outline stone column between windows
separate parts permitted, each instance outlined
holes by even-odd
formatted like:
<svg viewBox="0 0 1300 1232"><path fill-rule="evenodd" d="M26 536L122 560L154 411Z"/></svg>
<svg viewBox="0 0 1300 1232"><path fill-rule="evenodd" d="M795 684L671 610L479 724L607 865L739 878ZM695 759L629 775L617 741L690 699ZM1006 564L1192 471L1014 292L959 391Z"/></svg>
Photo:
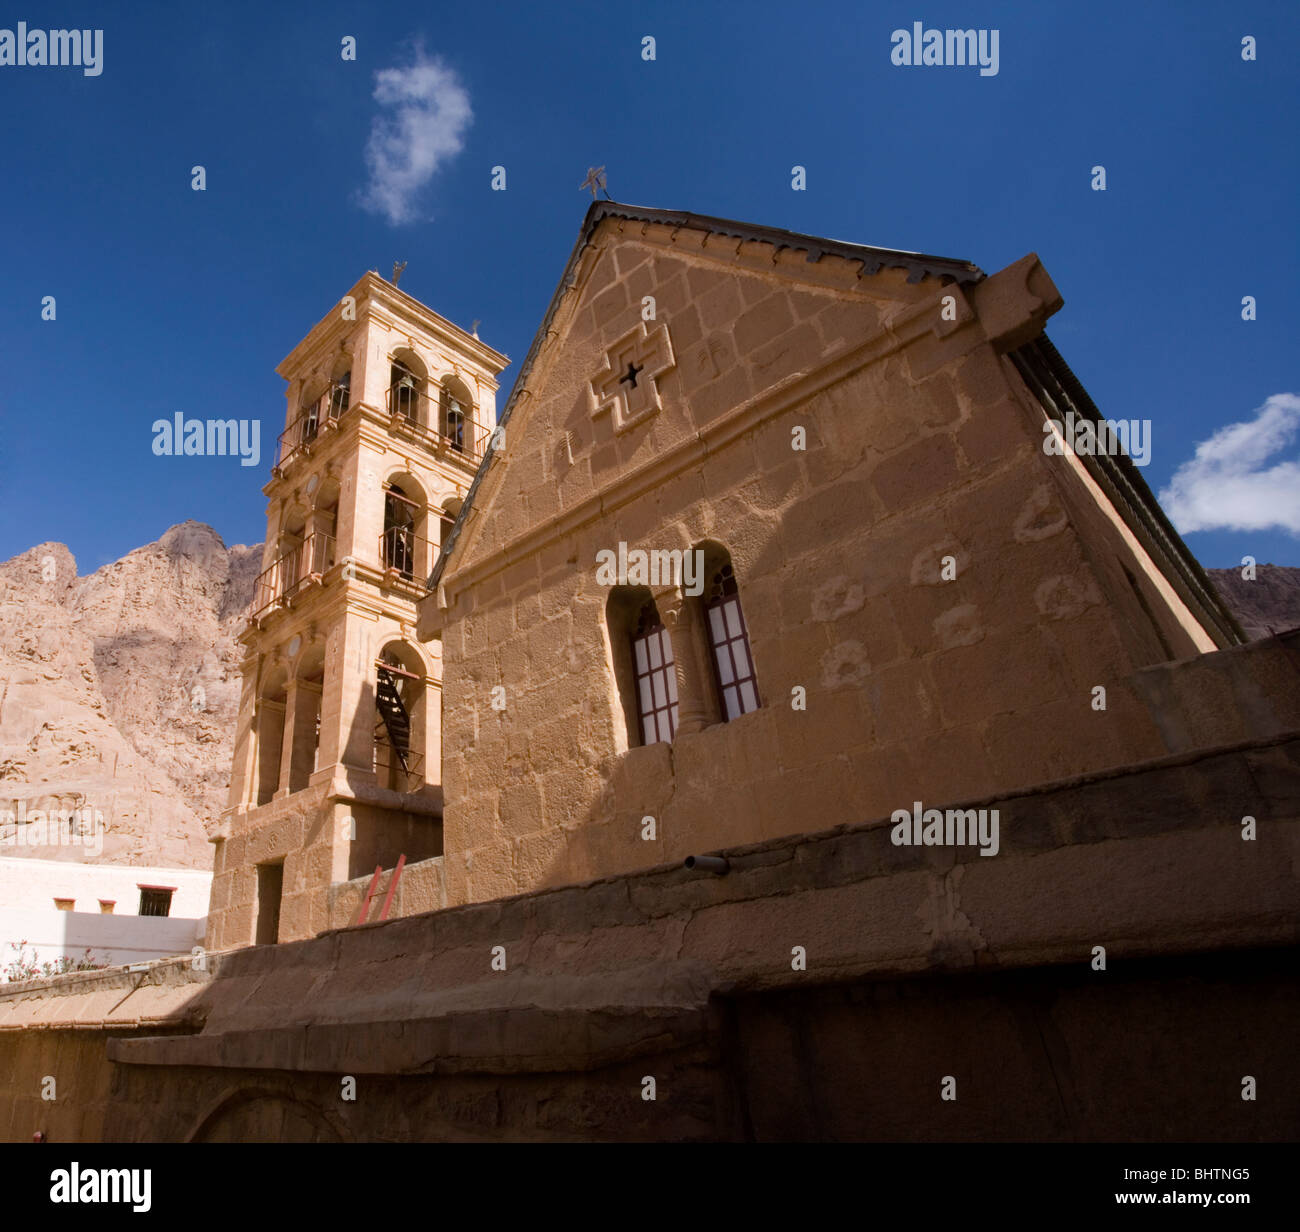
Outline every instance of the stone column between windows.
<svg viewBox="0 0 1300 1232"><path fill-rule="evenodd" d="M345 770L348 778L361 774L373 774L373 743L376 718L375 701L375 674L372 630L376 617L353 610L346 613L341 624L330 632L327 641L325 680L321 704L321 734L318 767L312 781L329 780L337 769Z"/></svg>
<svg viewBox="0 0 1300 1232"><path fill-rule="evenodd" d="M292 680L288 684L284 739L277 798L306 787L314 769L313 760L316 742L317 718L320 710L321 686L310 681Z"/></svg>
<svg viewBox="0 0 1300 1232"><path fill-rule="evenodd" d="M256 803L261 802L264 796L269 800L275 792L267 790L271 787L269 771L272 758L278 767L282 762L285 704L263 698L258 701L256 715L257 743L257 761L256 790L252 800Z"/></svg>
<svg viewBox="0 0 1300 1232"><path fill-rule="evenodd" d="M241 695L230 786L227 801L227 810L245 808L256 796L257 718L256 671L245 663L241 687Z"/></svg>
<svg viewBox="0 0 1300 1232"><path fill-rule="evenodd" d="M709 724L709 711L704 688L704 663L700 654L699 604L678 589L673 589L655 597L657 608L668 632L673 651L678 710L677 735L691 734L702 730Z"/></svg>
<svg viewBox="0 0 1300 1232"><path fill-rule="evenodd" d="M273 798L278 799L288 794L295 746L295 722L301 696L299 680L291 679L286 683L286 699L284 708L277 789Z"/></svg>
<svg viewBox="0 0 1300 1232"><path fill-rule="evenodd" d="M421 778L424 784L438 787L442 786L441 761L442 692L441 681L430 676L425 678L422 694L422 706L423 730L421 743L417 747L424 754Z"/></svg>

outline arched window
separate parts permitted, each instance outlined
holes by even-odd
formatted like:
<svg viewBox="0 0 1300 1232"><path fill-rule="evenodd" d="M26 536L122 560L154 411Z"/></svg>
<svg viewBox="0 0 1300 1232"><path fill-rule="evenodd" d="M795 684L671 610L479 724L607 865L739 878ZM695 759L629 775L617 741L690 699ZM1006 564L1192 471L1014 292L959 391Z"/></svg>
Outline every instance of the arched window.
<svg viewBox="0 0 1300 1232"><path fill-rule="evenodd" d="M423 759L426 692L422 665L411 648L401 643L390 643L382 652L376 666L376 720L374 734L374 766L379 786L398 791L411 791L425 779Z"/></svg>
<svg viewBox="0 0 1300 1232"><path fill-rule="evenodd" d="M443 382L440 396L439 431L453 450L463 452L472 444L471 433L472 405L468 391L461 382L452 377Z"/></svg>
<svg viewBox="0 0 1300 1232"><path fill-rule="evenodd" d="M310 532L307 559L303 567L310 574L322 575L334 564L334 557L340 485L337 479L331 476L319 484L313 498L313 504L309 519Z"/></svg>
<svg viewBox="0 0 1300 1232"><path fill-rule="evenodd" d="M705 607L706 627L722 719L729 721L759 708L761 704L748 634L733 568L729 558L724 553L710 562L711 572Z"/></svg>
<svg viewBox="0 0 1300 1232"><path fill-rule="evenodd" d="M421 509L419 503L411 499L402 487L394 481L385 488L384 532L381 541L381 555L384 568L397 570L404 578L411 579L415 570L417 547L417 525Z"/></svg>
<svg viewBox="0 0 1300 1232"><path fill-rule="evenodd" d="M462 501L457 498L451 498L444 502L442 508L438 513L439 530L438 535L438 549L440 554L445 546L449 535L461 508Z"/></svg>
<svg viewBox="0 0 1300 1232"><path fill-rule="evenodd" d="M632 664L636 705L642 743L671 742L675 734L678 718L678 705L674 658L670 637L660 618L653 599L643 604L631 636Z"/></svg>
<svg viewBox="0 0 1300 1232"><path fill-rule="evenodd" d="M350 405L351 392L350 388L351 372L349 368L340 373L335 379L330 388L328 414L330 419L336 419L342 416L348 409Z"/></svg>
<svg viewBox="0 0 1300 1232"><path fill-rule="evenodd" d="M271 802L278 788L283 747L286 705L287 672L280 667L271 671L261 688L255 713L256 733L257 770L252 802L258 806Z"/></svg>
<svg viewBox="0 0 1300 1232"><path fill-rule="evenodd" d="M323 643L309 647L302 655L295 674L292 714L286 714L286 728L284 738L291 741L288 792L297 792L307 787L312 773L318 768L319 743L325 655Z"/></svg>
<svg viewBox="0 0 1300 1232"><path fill-rule="evenodd" d="M274 567L276 571L274 582L276 598L286 598L295 594L306 574L303 548L307 537L307 515L300 506L295 505L286 511L278 541L278 555Z"/></svg>
<svg viewBox="0 0 1300 1232"><path fill-rule="evenodd" d="M419 357L411 350L404 348L396 352L390 359L390 381L387 397L389 413L394 416L401 416L413 425L421 422L426 386L426 371Z"/></svg>
<svg viewBox="0 0 1300 1232"><path fill-rule="evenodd" d="M321 406L327 395L322 393L319 377L310 384L304 384L302 392L303 396L299 406L299 430L297 444L305 445L315 439L319 430Z"/></svg>

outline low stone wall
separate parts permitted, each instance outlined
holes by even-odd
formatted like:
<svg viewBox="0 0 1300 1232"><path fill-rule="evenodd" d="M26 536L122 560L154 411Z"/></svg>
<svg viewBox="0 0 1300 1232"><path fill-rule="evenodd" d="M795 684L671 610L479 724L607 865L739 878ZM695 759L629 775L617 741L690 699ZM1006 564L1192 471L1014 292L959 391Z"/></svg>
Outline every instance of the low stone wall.
<svg viewBox="0 0 1300 1232"><path fill-rule="evenodd" d="M159 1030L104 1039L123 1011L97 1012L90 986L58 995L59 1013L0 994L0 1028L34 1022L96 1035L115 1071L103 1131L113 1139L773 1138L1271 1138L1291 1133L1300 1081L1294 1040L1300 1017L1292 975L1300 933L1295 865L1300 853L1300 738L1290 737L1080 779L970 806L999 809L1000 852L893 844L890 819L732 849L725 877L674 867L325 933L314 940L214 955L209 974L132 993L139 1008L152 996ZM61 1081L94 1054L79 1047L36 1057L14 1054L18 1087L27 1093L43 1064ZM956 1079L956 1107L938 1097L945 1076ZM1245 1076L1256 1080L1258 1100L1240 1099ZM1243 842L1243 816L1256 818L1255 839Z"/></svg>
<svg viewBox="0 0 1300 1232"><path fill-rule="evenodd" d="M928 980L857 981L713 998L706 1013L663 1016L618 1059L576 1056L572 1069L526 1053L566 1033L579 1049L586 1033L608 1043L619 1030L620 1016L502 1018L504 1033L521 1052L515 1072L455 1060L476 1028L470 1022L440 1043L416 1025L431 1050L419 1072L381 1072L340 1048L333 1071L286 1069L287 1054L264 1056L275 1068L119 1065L108 1129L111 1138L213 1141L790 1141L1277 1141L1292 1138L1299 1109L1300 1057L1292 1045L1300 1018L1293 949L1123 962L1104 975L1082 968L1055 967ZM1242 1100L1242 1078L1258 1081L1258 1100ZM343 1099L346 1074L355 1076L355 1099ZM953 1100L940 1098L944 1079L953 1079ZM403 1034L398 1024L388 1025L390 1045Z"/></svg>
<svg viewBox="0 0 1300 1232"><path fill-rule="evenodd" d="M106 1120L119 1074L107 1059L106 1044L109 1039L156 1038L199 1030L203 1017L193 1004L196 993L219 963L219 956L211 956L207 971L195 968L191 957L153 962L136 971L121 967L17 984L0 984L0 1138L6 1141L30 1141L38 1131L54 1142L91 1142L107 1140Z"/></svg>

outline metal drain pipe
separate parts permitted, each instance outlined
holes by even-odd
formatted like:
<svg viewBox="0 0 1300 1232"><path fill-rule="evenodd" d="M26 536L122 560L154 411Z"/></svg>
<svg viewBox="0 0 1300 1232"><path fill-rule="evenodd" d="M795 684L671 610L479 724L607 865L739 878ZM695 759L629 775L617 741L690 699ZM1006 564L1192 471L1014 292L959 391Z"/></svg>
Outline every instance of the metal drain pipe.
<svg viewBox="0 0 1300 1232"><path fill-rule="evenodd" d="M698 856L692 855L685 858L684 867L689 870L699 870L713 873L720 876L729 873L729 862L726 858L714 856Z"/></svg>

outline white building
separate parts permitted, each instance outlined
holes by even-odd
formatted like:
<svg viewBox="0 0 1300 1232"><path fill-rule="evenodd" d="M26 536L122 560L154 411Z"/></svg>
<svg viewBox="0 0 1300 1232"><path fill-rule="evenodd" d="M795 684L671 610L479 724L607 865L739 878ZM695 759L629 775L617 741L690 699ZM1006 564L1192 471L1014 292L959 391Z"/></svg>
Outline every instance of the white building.
<svg viewBox="0 0 1300 1232"><path fill-rule="evenodd" d="M0 972L18 957L20 942L39 964L65 956L79 961L89 949L96 964L119 965L192 952L193 946L202 945L212 873L201 870L136 865L90 864L71 861L0 857Z"/></svg>

